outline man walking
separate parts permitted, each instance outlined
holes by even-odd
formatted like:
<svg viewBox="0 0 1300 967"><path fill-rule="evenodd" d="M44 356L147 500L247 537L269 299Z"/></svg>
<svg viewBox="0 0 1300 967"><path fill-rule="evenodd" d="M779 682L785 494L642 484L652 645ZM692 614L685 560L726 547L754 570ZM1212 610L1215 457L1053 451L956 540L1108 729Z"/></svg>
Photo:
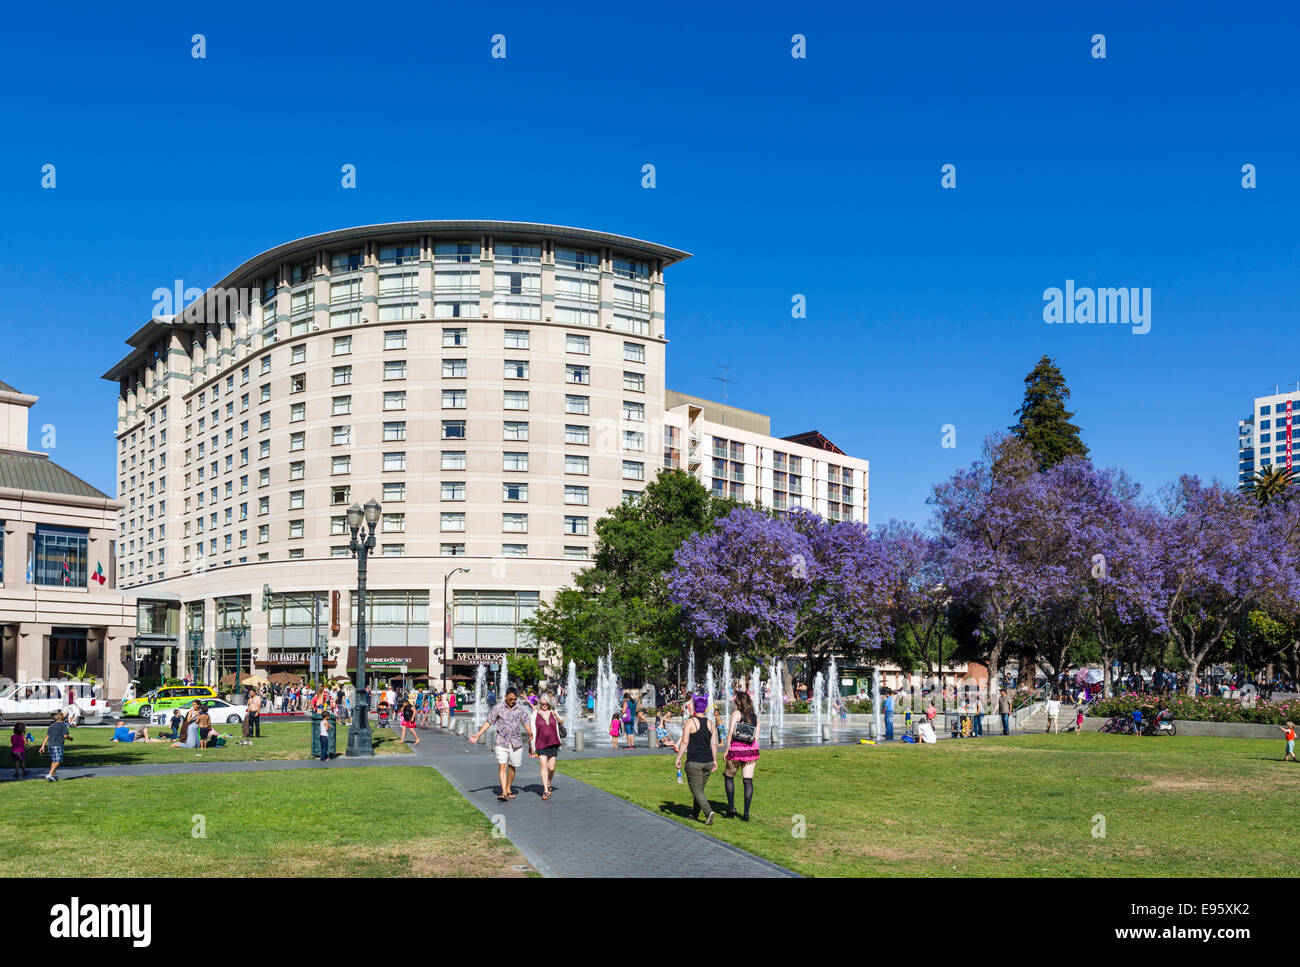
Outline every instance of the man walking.
<svg viewBox="0 0 1300 967"><path fill-rule="evenodd" d="M885 741L894 741L894 699L892 693L885 695L883 701L883 712L885 735L884 733Z"/></svg>
<svg viewBox="0 0 1300 967"><path fill-rule="evenodd" d="M1003 691L999 693L998 704L998 712L1000 716L1004 735L1009 735L1009 721L1012 708L1012 700L1009 691Z"/></svg>
<svg viewBox="0 0 1300 967"><path fill-rule="evenodd" d="M253 691L248 700L246 720L245 738L260 737L260 710L262 706L262 699L259 691Z"/></svg>
<svg viewBox="0 0 1300 967"><path fill-rule="evenodd" d="M522 765L523 745L522 733L526 733L531 743L532 733L530 722L532 711L531 706L526 707L518 705L515 688L508 688L502 705L494 706L482 726L469 739L471 744L476 743L483 733L492 725L496 726L494 750L498 762L501 791L497 798L502 802L516 798L512 785L516 770Z"/></svg>

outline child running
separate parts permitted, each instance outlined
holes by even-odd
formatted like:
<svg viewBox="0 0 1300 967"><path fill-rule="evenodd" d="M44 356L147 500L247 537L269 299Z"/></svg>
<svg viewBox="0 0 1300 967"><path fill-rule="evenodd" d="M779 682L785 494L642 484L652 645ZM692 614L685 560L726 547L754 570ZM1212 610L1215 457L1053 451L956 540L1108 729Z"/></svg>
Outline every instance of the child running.
<svg viewBox="0 0 1300 967"><path fill-rule="evenodd" d="M25 777L27 773L26 760L26 747L29 740L26 730L26 726L21 722L14 726L11 738L11 752L14 769L14 778Z"/></svg>

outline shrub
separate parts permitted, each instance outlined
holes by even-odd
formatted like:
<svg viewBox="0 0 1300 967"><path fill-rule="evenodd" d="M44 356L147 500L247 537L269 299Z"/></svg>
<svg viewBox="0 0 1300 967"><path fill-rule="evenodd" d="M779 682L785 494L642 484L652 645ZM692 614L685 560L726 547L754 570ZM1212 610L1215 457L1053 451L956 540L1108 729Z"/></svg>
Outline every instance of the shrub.
<svg viewBox="0 0 1300 967"><path fill-rule="evenodd" d="M1221 698L1217 696L1188 696L1184 694L1172 696L1164 700L1176 720L1279 725L1300 718L1300 699L1275 703L1260 700L1255 708L1244 707L1238 700ZM1129 717L1134 709L1141 708L1145 717L1152 717L1158 709L1160 702L1151 696L1130 693L1096 701L1089 708L1089 714L1098 717Z"/></svg>

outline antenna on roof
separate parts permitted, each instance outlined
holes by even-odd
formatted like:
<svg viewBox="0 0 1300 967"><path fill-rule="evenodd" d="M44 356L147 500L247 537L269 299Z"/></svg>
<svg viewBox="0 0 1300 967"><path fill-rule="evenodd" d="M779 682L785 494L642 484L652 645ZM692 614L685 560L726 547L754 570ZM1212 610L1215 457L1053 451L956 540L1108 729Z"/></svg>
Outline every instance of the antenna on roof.
<svg viewBox="0 0 1300 967"><path fill-rule="evenodd" d="M727 389L728 385L733 384L737 381L729 379L729 367L725 365L717 366L723 370L723 375L710 378L723 384L723 403L725 404L728 398L727 393Z"/></svg>

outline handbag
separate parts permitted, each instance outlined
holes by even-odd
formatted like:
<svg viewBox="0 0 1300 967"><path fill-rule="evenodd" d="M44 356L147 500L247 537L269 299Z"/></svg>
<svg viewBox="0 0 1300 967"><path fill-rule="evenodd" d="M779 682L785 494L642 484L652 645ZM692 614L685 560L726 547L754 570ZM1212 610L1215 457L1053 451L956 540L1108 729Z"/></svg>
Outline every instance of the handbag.
<svg viewBox="0 0 1300 967"><path fill-rule="evenodd" d="M753 724L741 719L737 724L733 732L733 741L743 744L749 744L753 743L756 737L756 726Z"/></svg>
<svg viewBox="0 0 1300 967"><path fill-rule="evenodd" d="M568 734L568 730L564 723L557 717L558 733L560 738L563 739L567 738Z"/></svg>

